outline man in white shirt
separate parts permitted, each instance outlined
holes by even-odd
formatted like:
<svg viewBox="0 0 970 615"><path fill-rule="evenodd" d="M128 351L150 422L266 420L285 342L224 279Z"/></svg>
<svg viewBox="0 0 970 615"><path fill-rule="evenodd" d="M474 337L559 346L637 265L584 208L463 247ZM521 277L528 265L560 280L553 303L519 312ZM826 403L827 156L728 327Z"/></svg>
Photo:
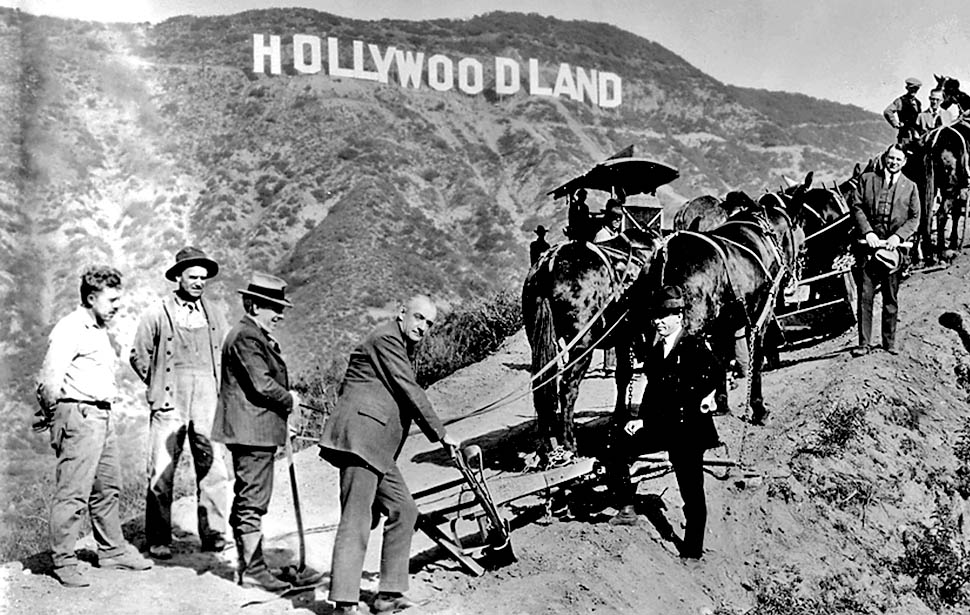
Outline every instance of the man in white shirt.
<svg viewBox="0 0 970 615"><path fill-rule="evenodd" d="M66 587L84 587L91 584L80 572L74 548L82 523L84 509L88 508L99 555L99 567L109 569L148 570L153 564L129 548L122 533L120 513L121 472L112 404L118 395L115 380L117 358L106 327L120 307L121 274L111 267L97 266L84 271L80 286L81 305L58 322L50 333L48 348L38 380L38 401L49 416L51 429L50 439L57 458L54 493L50 515L51 548L54 566L53 575Z"/></svg>

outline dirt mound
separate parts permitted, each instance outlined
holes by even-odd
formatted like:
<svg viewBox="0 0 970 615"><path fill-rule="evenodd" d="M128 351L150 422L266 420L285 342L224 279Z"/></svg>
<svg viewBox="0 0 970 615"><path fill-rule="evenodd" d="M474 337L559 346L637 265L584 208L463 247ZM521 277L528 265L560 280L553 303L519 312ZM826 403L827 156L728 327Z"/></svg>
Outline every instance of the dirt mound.
<svg viewBox="0 0 970 615"><path fill-rule="evenodd" d="M962 521L968 511L964 494L970 493L970 429L966 426L968 356L957 334L939 324L943 312L969 315L968 258L960 258L948 270L914 274L902 287L899 355L878 352L852 359L853 332L783 356L783 368L766 374L765 393L771 412L767 427L754 427L730 415L717 418L725 448L713 453L739 459L750 474L737 469L707 477L709 516L705 559L689 563L678 558L674 540L683 533L682 503L672 474L641 483L638 527L614 527L605 522L613 511L600 483L579 485L568 495L569 513L555 518L535 508L522 517L512 537L519 562L473 580L446 559L418 557L411 594L423 603L416 613L629 613L741 615L876 613L907 615L965 610L964 581L969 578ZM98 613L236 613L244 603L246 613L331 612L324 590L263 603L269 596L231 585L232 553L207 558L188 547L172 564L149 573L102 573L94 568L95 588L67 592L48 577L22 571L19 562L0 568L7 605L16 611ZM512 390L526 377L527 347L518 335L494 357L436 386L432 396L438 407L454 412ZM608 381L593 379L584 383L578 413L601 414L613 405ZM329 480L300 469L300 475L310 489L334 490ZM486 453L513 460L514 454L499 455L498 444L481 436ZM476 435L497 428L475 426Z"/></svg>

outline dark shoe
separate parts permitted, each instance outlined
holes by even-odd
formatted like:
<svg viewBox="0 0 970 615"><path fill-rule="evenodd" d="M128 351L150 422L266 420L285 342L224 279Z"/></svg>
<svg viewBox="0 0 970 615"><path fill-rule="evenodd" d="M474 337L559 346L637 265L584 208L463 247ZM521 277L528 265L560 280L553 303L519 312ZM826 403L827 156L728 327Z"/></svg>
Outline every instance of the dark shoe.
<svg viewBox="0 0 970 615"><path fill-rule="evenodd" d="M172 558L173 554L170 545L151 545L148 549L148 554L153 558L161 560L168 560Z"/></svg>
<svg viewBox="0 0 970 615"><path fill-rule="evenodd" d="M609 520L609 525L620 526L634 526L638 524L639 518L633 505L626 505L615 515Z"/></svg>
<svg viewBox="0 0 970 615"><path fill-rule="evenodd" d="M393 596L383 596L379 594L375 599L372 606L372 612L376 614L395 613L413 607L418 606L418 604L407 597L403 595Z"/></svg>
<svg viewBox="0 0 970 615"><path fill-rule="evenodd" d="M891 355L895 356L899 356L899 351L893 346L883 346L882 350L883 350Z"/></svg>
<svg viewBox="0 0 970 615"><path fill-rule="evenodd" d="M227 540L221 535L216 534L212 536L206 537L201 540L201 551L206 552L221 552L227 547Z"/></svg>
<svg viewBox="0 0 970 615"><path fill-rule="evenodd" d="M870 350L870 346L860 346L853 348L850 352L851 356L856 357L860 357L869 354Z"/></svg>
<svg viewBox="0 0 970 615"><path fill-rule="evenodd" d="M66 566L59 568L55 568L52 572L52 576L60 582L62 586L72 588L90 587L90 582L83 576L77 566Z"/></svg>
<svg viewBox="0 0 970 615"><path fill-rule="evenodd" d="M144 571L153 568L153 562L140 554L130 551L126 551L120 555L99 559L99 567L103 569L108 569L138 571Z"/></svg>
<svg viewBox="0 0 970 615"><path fill-rule="evenodd" d="M242 574L238 582L239 586L250 588L259 588L269 592L275 593L284 592L291 588L290 584L279 579L275 576L267 569L263 569L254 571L248 571Z"/></svg>

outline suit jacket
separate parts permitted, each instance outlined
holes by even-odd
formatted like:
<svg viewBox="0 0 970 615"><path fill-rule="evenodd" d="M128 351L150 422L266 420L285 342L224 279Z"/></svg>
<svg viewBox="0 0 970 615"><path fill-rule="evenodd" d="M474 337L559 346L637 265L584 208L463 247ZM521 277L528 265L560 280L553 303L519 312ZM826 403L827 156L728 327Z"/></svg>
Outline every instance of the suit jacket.
<svg viewBox="0 0 970 615"><path fill-rule="evenodd" d="M920 204L916 185L900 173L892 189L890 213L887 217L877 216L875 211L879 192L883 185L883 175L872 172L862 174L857 190L850 194L849 205L857 227L863 236L869 232L874 232L881 239L887 239L890 235L895 234L905 241L917 230L920 218Z"/></svg>
<svg viewBox="0 0 970 615"><path fill-rule="evenodd" d="M287 435L287 418L292 409L292 397L289 392L287 370L276 341L247 315L227 335L222 351L222 377L217 408L214 421L212 439L220 442L253 446L279 446L285 444Z"/></svg>
<svg viewBox="0 0 970 615"><path fill-rule="evenodd" d="M433 410L425 393L417 384L407 342L396 321L390 321L380 325L370 332L351 354L348 366L340 388L337 403L325 426L320 440L321 456L337 466L343 465L350 461L363 462L381 474L385 473L397 459L405 441L412 421L416 421L431 442L439 441L445 434L444 426Z"/></svg>
<svg viewBox="0 0 970 615"><path fill-rule="evenodd" d="M648 351L644 361L647 383L638 414L631 413L630 419L644 419L644 436L654 450L667 450L689 448L711 449L720 443L712 415L700 411L701 401L717 387L719 378L724 378L725 371L705 341L693 336L682 336L673 347L667 357L663 357L663 343L655 343Z"/></svg>

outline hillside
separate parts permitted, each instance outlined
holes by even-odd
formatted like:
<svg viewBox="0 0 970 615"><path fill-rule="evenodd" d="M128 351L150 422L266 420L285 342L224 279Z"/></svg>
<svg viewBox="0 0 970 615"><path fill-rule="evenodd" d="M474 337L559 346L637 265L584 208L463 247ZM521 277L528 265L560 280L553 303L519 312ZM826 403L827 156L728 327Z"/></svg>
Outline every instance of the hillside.
<svg viewBox="0 0 970 615"><path fill-rule="evenodd" d="M528 241L537 222L554 228L551 238L561 238L566 208L545 193L623 147L679 168L682 177L656 195L668 209L695 195L778 185L778 174L843 177L854 162L867 158L892 136L881 118L856 108L797 95L734 88L706 76L667 49L610 25L495 12L465 21L359 21L304 9L253 11L225 17L178 17L153 26L105 24L48 18L0 8L0 57L8 68L0 84L0 99L7 110L0 122L0 302L7 315L0 324L0 411L11 427L3 442L5 521L14 542L24 526L40 531L53 461L43 435L29 433L33 384L51 326L77 303L77 276L88 262L111 262L125 273L126 304L113 325L124 363L138 316L155 297L171 288L162 275L180 246L196 244L220 261L223 270L207 291L236 319L241 311L236 293L253 269L267 269L288 278L294 304L280 334L295 380L306 382L336 373L351 344L370 324L394 311L395 302L418 290L429 292L449 311L518 287L526 271ZM452 57L538 59L544 81L551 84L559 61L622 75L624 104L613 110L566 98L445 92L315 74L256 75L252 70L252 34L335 36L347 54L355 40ZM127 482L140 480L146 424L142 386L123 368ZM286 44L283 67L293 65Z"/></svg>

